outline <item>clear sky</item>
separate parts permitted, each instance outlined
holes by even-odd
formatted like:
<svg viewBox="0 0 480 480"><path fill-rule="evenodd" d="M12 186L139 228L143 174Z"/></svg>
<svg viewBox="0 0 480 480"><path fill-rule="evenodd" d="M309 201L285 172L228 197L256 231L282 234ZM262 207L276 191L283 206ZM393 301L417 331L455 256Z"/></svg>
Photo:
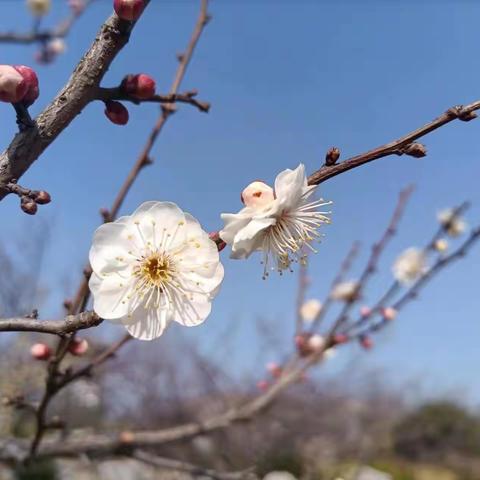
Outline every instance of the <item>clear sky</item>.
<svg viewBox="0 0 480 480"><path fill-rule="evenodd" d="M476 1L444 0L311 1L303 0L216 0L210 7L214 18L202 39L182 87L199 89L201 98L212 102L211 114L205 115L185 105L169 122L153 151L154 165L143 172L126 202L122 213L129 213L145 200L171 200L198 218L208 231L221 227L219 213L239 210L239 191L256 178L271 182L279 171L305 162L309 172L319 167L329 146L338 145L344 158L389 141L432 119L450 106L480 99L479 29L480 5ZM11 196L0 203L1 242L17 242L45 220L53 223L47 258L42 268L42 281L51 292L41 316L59 316L61 299L73 290L90 244L92 233L99 223L98 208L109 205L146 138L159 110L155 105L130 106L131 121L126 127L114 126L104 118L102 103L90 105L45 153L21 180L27 187L48 189L54 200L34 217L27 217L18 209L18 199ZM434 231L436 211L468 199L474 204L468 215L471 223L480 223L479 154L479 120L468 123L456 122L423 139L429 150L427 158L389 157L342 175L320 186L323 197L334 201L333 222L317 255L311 258L312 296L324 295L339 263L354 239L366 247L381 234L394 206L399 189L412 182L418 186L395 241L385 256L384 273L372 284L371 299L389 279L390 264L398 252L411 245L422 245ZM402 314L393 327L377 339L378 347L361 358L365 367L380 368L396 384L420 378L430 393L463 391L466 399L479 402L478 366L480 362L480 247L461 263L454 265ZM293 275L262 281L259 259L253 256L248 262L229 260L227 250L222 253L227 275L209 321L188 333L203 343L230 324L239 340L232 344L231 369L251 368L258 317L271 318L285 344L291 339L297 276ZM104 86L115 86L126 73L146 72L156 77L159 92L167 92L176 66L175 54L185 46L198 11L198 1L153 1L106 77ZM36 115L62 86L111 9L111 0L97 0L76 25L67 41L69 50L51 66L36 66L41 84L41 96L31 111ZM0 30L26 30L31 21L21 0L1 0ZM32 65L36 47L0 45L1 63ZM0 146L6 146L16 130L11 106L1 104ZM45 23L54 22L66 13L66 1L54 0L54 10ZM343 351L337 360L340 366L350 356Z"/></svg>

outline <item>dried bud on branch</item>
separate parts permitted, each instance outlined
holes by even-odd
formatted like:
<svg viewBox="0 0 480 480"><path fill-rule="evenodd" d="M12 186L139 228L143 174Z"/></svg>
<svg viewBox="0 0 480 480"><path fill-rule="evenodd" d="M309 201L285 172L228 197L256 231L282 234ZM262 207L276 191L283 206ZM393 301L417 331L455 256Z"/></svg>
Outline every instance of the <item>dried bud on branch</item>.
<svg viewBox="0 0 480 480"><path fill-rule="evenodd" d="M332 147L327 151L325 159L325 165L330 166L334 165L338 160L340 156L340 150L336 147Z"/></svg>
<svg viewBox="0 0 480 480"><path fill-rule="evenodd" d="M410 144L402 150L402 153L417 158L421 158L426 156L427 154L427 150L426 148L423 144L416 142Z"/></svg>
<svg viewBox="0 0 480 480"><path fill-rule="evenodd" d="M22 196L21 199L21 209L26 213L30 215L32 215L36 214L38 207L36 202L30 198L26 196Z"/></svg>

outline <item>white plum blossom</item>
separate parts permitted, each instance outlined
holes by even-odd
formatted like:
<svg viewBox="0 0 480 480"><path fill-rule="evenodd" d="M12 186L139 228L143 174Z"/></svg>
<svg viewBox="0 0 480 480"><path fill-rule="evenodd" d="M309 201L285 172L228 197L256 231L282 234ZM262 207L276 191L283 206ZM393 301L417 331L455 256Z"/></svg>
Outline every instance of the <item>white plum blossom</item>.
<svg viewBox="0 0 480 480"><path fill-rule="evenodd" d="M437 216L439 223L445 228L448 235L452 237L456 237L462 235L466 230L468 226L465 220L459 215L455 213L454 209L446 209L439 212Z"/></svg>
<svg viewBox="0 0 480 480"><path fill-rule="evenodd" d="M195 326L201 324L211 312L211 302L218 292L224 273L216 245L203 230L197 220L173 203L152 201L143 204L130 216L124 216L114 222L102 225L95 232L89 257L93 272L89 284L93 297L93 307L95 312L104 319L123 324L131 335L139 339L150 340L160 336L172 320L186 326Z"/></svg>
<svg viewBox="0 0 480 480"><path fill-rule="evenodd" d="M399 283L406 285L410 285L426 272L427 268L427 261L425 253L421 250L417 248L411 247L406 250L401 254L399 256L393 264L392 271L395 278Z"/></svg>
<svg viewBox="0 0 480 480"><path fill-rule="evenodd" d="M436 240L433 246L435 250L441 253L442 253L446 252L449 246L448 241L445 239L441 238Z"/></svg>
<svg viewBox="0 0 480 480"><path fill-rule="evenodd" d="M300 316L304 322L309 323L313 321L319 314L321 310L322 306L321 302L316 299L312 299L305 302L300 308Z"/></svg>
<svg viewBox="0 0 480 480"><path fill-rule="evenodd" d="M357 281L347 281L336 284L330 295L333 300L347 302L352 302L357 298L358 294L359 285Z"/></svg>
<svg viewBox="0 0 480 480"><path fill-rule="evenodd" d="M302 247L308 247L315 252L310 242L321 237L317 230L324 224L330 223L329 212L318 211L318 208L332 203L321 200L314 200L310 199L317 186L308 186L304 165L300 164L295 170L286 169L276 177L273 195L269 195L269 190L264 187L259 191L257 184L263 182L254 182L245 189L244 193L248 198L245 208L234 214L227 213L221 214L225 224L223 230L219 232L221 239L232 247L231 258L237 259L248 258L253 251L263 251L264 277L268 276L268 271L277 269L281 273L286 269L290 269L292 262L297 261L304 262L306 257ZM259 197L255 197L255 192L262 193ZM266 197L270 201L263 201ZM258 198L259 202L253 201Z"/></svg>

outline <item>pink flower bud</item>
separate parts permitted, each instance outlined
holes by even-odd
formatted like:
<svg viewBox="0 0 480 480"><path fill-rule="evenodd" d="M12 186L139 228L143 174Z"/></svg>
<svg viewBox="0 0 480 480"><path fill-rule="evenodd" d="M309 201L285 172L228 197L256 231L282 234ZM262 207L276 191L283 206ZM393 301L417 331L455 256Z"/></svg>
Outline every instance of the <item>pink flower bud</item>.
<svg viewBox="0 0 480 480"><path fill-rule="evenodd" d="M272 188L264 182L260 181L254 181L247 186L241 193L241 200L245 206L250 207L257 208L265 206L272 202L274 199L274 192Z"/></svg>
<svg viewBox="0 0 480 480"><path fill-rule="evenodd" d="M335 334L332 339L334 344L343 344L348 342L349 340L349 339L348 335L344 334Z"/></svg>
<svg viewBox="0 0 480 480"><path fill-rule="evenodd" d="M360 315L363 317L369 317L372 313L372 311L370 307L366 306L362 306L360 309Z"/></svg>
<svg viewBox="0 0 480 480"><path fill-rule="evenodd" d="M129 114L127 108L119 102L110 100L110 101L105 102L106 107L104 112L108 119L113 123L119 125L124 125L128 123L129 118Z"/></svg>
<svg viewBox="0 0 480 480"><path fill-rule="evenodd" d="M302 334L296 335L294 340L297 348L297 350L300 356L305 356L309 355L310 351L310 349L308 345L308 340L310 336L310 335L303 333L305 334Z"/></svg>
<svg viewBox="0 0 480 480"><path fill-rule="evenodd" d="M283 370L281 366L274 362L271 362L266 365L267 372L268 371L272 377L277 378L281 376Z"/></svg>
<svg viewBox="0 0 480 480"><path fill-rule="evenodd" d="M21 100L24 105L28 107L28 106L32 105L39 95L39 84L37 76L34 70L29 67L23 65L13 66L17 72L21 74L27 86L27 89L25 94Z"/></svg>
<svg viewBox="0 0 480 480"><path fill-rule="evenodd" d="M392 307L387 307L382 309L382 315L385 320L390 321L394 320L396 318L397 314L397 310Z"/></svg>
<svg viewBox="0 0 480 480"><path fill-rule="evenodd" d="M373 348L374 344L373 345L373 341L370 336L364 335L360 337L359 342L360 340L360 344L365 350L369 350Z"/></svg>
<svg viewBox="0 0 480 480"><path fill-rule="evenodd" d="M37 343L31 346L30 352L33 358L37 360L48 360L50 357L52 353L51 349L45 344L41 343Z"/></svg>
<svg viewBox="0 0 480 480"><path fill-rule="evenodd" d="M12 103L17 103L23 99L28 89L28 86L24 79L23 75L12 66L8 65L0 65L0 101Z"/></svg>
<svg viewBox="0 0 480 480"><path fill-rule="evenodd" d="M77 356L82 356L85 354L89 347L88 341L84 339L76 339L76 338L71 341L69 348L69 351L72 355Z"/></svg>
<svg viewBox="0 0 480 480"><path fill-rule="evenodd" d="M140 16L145 6L144 0L114 0L114 9L116 13L120 18L124 20L133 21L137 20Z"/></svg>
<svg viewBox="0 0 480 480"><path fill-rule="evenodd" d="M264 380L259 380L256 385L258 390L262 391L262 392L267 390L268 389L270 385L268 381Z"/></svg>
<svg viewBox="0 0 480 480"><path fill-rule="evenodd" d="M209 233L209 238L216 243L218 251L220 252L221 251L226 247L226 242L225 242L220 238L219 233L220 232L215 231Z"/></svg>
<svg viewBox="0 0 480 480"><path fill-rule="evenodd" d="M148 75L144 74L138 74L134 75L127 75L122 81L120 87L122 91L126 94L134 97L140 99L148 99L155 95L156 84L154 79Z"/></svg>

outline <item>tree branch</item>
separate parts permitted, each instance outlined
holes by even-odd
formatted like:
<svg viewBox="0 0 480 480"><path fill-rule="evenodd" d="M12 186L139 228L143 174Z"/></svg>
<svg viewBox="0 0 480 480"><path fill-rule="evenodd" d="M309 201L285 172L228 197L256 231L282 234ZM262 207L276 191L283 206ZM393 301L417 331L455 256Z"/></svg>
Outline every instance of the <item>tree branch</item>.
<svg viewBox="0 0 480 480"><path fill-rule="evenodd" d="M443 126L455 120L468 121L473 120L477 116L475 111L480 109L480 101L477 101L464 106L456 106L451 108L434 120L396 140L378 147L334 165L325 165L309 176L308 183L311 185L319 184L344 172L360 166L377 159L392 155L399 155L408 154L418 156L406 150L414 141Z"/></svg>
<svg viewBox="0 0 480 480"><path fill-rule="evenodd" d="M13 318L0 319L0 332L16 332L25 331L52 334L62 336L75 332L79 330L86 329L97 326L104 321L93 312L85 312L75 315L68 315L63 321L47 320L40 320L36 319L19 317Z"/></svg>
<svg viewBox="0 0 480 480"><path fill-rule="evenodd" d="M52 102L36 119L36 126L25 130L17 134L8 148L0 156L0 200L10 192L6 187L13 179L19 179L43 152L60 134L82 110L90 102L94 100L100 83L115 57L127 43L134 24L120 19L113 14L104 24L92 45L77 66L66 85Z"/></svg>

